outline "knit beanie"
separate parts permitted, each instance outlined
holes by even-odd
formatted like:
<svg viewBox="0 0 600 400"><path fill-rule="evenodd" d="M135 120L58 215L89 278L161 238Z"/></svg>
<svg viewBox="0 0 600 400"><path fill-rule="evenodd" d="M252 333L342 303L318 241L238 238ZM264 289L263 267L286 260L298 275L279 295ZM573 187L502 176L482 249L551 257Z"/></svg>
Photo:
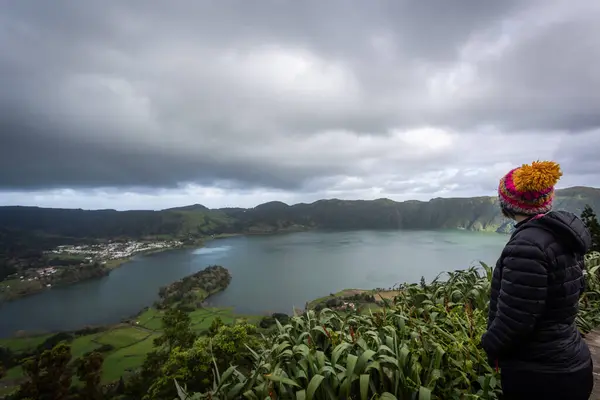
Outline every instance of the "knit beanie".
<svg viewBox="0 0 600 400"><path fill-rule="evenodd" d="M546 213L551 210L554 197L554 187L562 175L559 164L551 161L537 161L529 165L525 164L508 172L500 181L498 190L500 203L503 208L516 214L527 215L534 215Z"/></svg>

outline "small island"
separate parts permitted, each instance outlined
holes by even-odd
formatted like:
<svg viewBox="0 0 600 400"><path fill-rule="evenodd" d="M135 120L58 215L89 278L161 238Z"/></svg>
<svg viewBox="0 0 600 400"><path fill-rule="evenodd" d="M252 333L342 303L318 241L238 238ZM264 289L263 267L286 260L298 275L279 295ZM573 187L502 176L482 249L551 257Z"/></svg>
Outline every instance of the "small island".
<svg viewBox="0 0 600 400"><path fill-rule="evenodd" d="M230 273L225 267L214 265L206 268L196 273L163 287L159 291L160 298L155 304L156 309L164 309L175 306L193 309L205 307L204 303L208 297L225 289L230 283L232 278Z"/></svg>

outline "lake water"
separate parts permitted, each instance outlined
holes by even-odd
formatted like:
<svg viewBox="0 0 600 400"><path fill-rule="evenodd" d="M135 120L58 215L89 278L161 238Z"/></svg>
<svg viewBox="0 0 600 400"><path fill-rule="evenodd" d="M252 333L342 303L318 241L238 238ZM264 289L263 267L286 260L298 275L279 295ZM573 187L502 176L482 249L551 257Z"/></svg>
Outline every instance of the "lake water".
<svg viewBox="0 0 600 400"><path fill-rule="evenodd" d="M35 331L51 331L76 329L85 325L114 323L137 313L140 309L153 303L160 287L214 264L222 265L229 269L233 277L230 286L223 292L211 297L210 302L216 306L232 306L241 313L262 314L273 312L292 312L293 307L303 307L307 301L347 288L364 288L389 287L402 282L418 282L423 275L428 281L443 271L465 268L481 260L493 265L508 237L504 235L455 231L356 231L352 232L307 232L268 236L235 237L210 241L204 248L179 250L138 257L114 271L107 277L62 288L57 288L0 306L0 337L9 336L18 330Z"/></svg>

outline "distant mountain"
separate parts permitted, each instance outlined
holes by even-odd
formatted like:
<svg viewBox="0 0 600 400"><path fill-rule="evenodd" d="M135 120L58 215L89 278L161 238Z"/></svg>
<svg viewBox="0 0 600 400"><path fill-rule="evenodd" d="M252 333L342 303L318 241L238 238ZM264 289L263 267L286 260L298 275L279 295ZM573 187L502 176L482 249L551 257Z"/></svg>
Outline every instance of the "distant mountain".
<svg viewBox="0 0 600 400"><path fill-rule="evenodd" d="M438 198L427 201L412 201L398 202L388 199L368 200L320 200L310 204L288 205L282 202L269 202L250 209L236 208L209 209L199 204L157 211L124 211L106 210L56 209L33 207L0 207L0 229L72 238L132 238L178 236L199 236L224 233L272 233L298 230L317 229L347 230L366 229L459 229L478 231L502 232L509 229L508 221L501 216L496 197L474 197L470 198ZM554 209L563 209L580 214L585 204L589 204L595 209L600 211L600 189L587 187L574 187L557 191Z"/></svg>
<svg viewBox="0 0 600 400"><path fill-rule="evenodd" d="M207 211L210 209L205 206L200 204L195 204L193 205L171 208L163 210L164 211Z"/></svg>

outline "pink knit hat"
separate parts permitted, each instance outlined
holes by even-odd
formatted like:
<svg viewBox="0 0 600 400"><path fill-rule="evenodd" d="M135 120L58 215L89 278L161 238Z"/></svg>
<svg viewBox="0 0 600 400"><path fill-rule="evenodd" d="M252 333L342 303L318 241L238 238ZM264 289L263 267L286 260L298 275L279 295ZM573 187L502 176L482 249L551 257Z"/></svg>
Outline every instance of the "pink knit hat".
<svg viewBox="0 0 600 400"><path fill-rule="evenodd" d="M554 197L554 187L562 175L559 164L551 161L538 161L528 165L525 164L508 172L500 181L498 190L500 203L502 207L517 214L526 215L534 215L546 213L551 210Z"/></svg>

